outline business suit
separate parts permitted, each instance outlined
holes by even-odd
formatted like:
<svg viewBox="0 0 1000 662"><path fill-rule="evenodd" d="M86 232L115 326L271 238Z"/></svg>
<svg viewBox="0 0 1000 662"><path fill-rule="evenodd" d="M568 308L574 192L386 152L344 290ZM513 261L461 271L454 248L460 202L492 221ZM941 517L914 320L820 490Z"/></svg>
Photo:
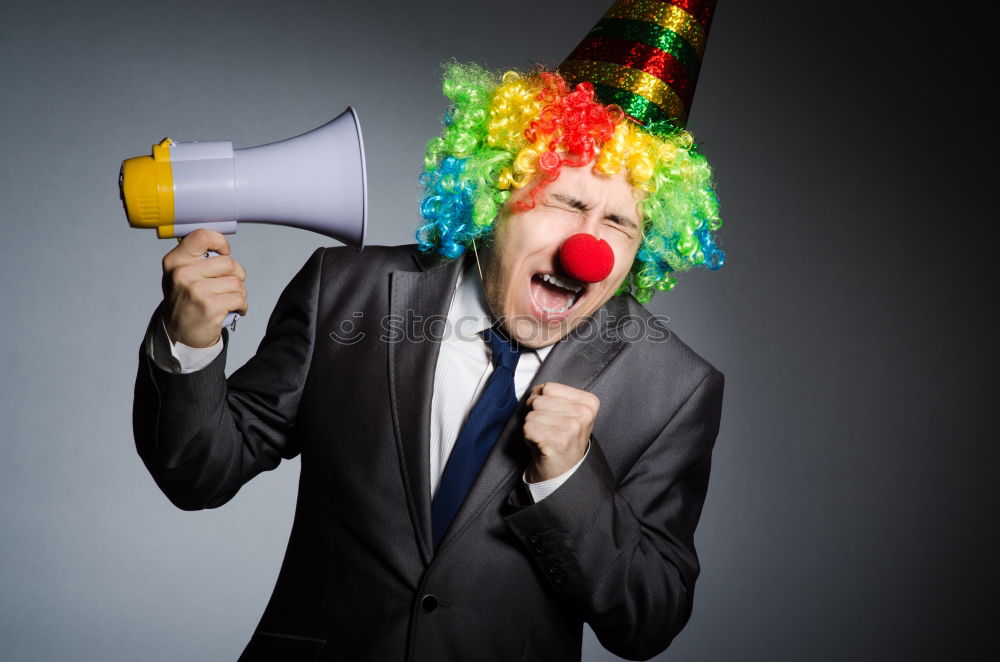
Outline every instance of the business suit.
<svg viewBox="0 0 1000 662"><path fill-rule="evenodd" d="M163 492L181 509L219 507L256 474L300 453L302 457L298 502L286 556L272 598L241 660L428 660L579 660L582 623L588 621L605 647L624 657L645 658L662 651L687 620L698 566L692 540L707 485L712 447L719 427L723 376L678 340L632 339L649 314L629 297L614 297L600 310L590 328L604 331L560 342L542 366L534 382L553 381L594 392L602 400L585 462L559 489L535 505L520 481L530 453L520 433L524 407L510 420L437 551L431 545L428 440L430 402L438 343L404 336L405 320L445 315L462 261L439 264L403 246L317 250L282 293L256 356L225 382L224 352L205 369L182 376L161 371L141 350L135 393L134 428L138 451ZM347 321L357 342L335 342L329 332L343 334Z"/></svg>

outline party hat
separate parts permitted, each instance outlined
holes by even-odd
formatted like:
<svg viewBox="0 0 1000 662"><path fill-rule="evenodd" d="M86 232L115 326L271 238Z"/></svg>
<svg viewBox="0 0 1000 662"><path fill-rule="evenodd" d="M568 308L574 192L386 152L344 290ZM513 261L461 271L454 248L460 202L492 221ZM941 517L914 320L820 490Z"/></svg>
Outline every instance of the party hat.
<svg viewBox="0 0 1000 662"><path fill-rule="evenodd" d="M629 117L645 127L676 129L686 125L715 5L715 0L617 0L558 69L568 81L575 83L586 81L593 84L597 98L605 104L618 104Z"/></svg>

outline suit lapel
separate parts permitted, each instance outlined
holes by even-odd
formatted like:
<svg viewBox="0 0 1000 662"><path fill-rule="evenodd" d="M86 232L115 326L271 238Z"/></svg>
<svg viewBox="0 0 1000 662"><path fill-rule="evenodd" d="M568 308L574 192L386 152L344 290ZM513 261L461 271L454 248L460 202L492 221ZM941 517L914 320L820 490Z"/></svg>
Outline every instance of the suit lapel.
<svg viewBox="0 0 1000 662"><path fill-rule="evenodd" d="M530 385L551 381L588 391L597 379L629 343L618 330L628 318L628 304L624 297L614 296L586 322L554 346ZM435 554L442 554L449 545L496 495L498 491L511 489L511 478L518 480L531 456L521 432L526 409L524 404L530 392L530 387L525 393L516 412L507 423Z"/></svg>
<svg viewBox="0 0 1000 662"><path fill-rule="evenodd" d="M388 356L391 408L404 483L409 494L410 513L425 562L429 563L432 553L429 463L431 401L440 341L414 336L407 331L414 327L427 329L431 326L419 323L435 316L446 316L463 259L429 268L426 259L416 258L422 271L395 271L390 276L390 309L392 334L388 341Z"/></svg>

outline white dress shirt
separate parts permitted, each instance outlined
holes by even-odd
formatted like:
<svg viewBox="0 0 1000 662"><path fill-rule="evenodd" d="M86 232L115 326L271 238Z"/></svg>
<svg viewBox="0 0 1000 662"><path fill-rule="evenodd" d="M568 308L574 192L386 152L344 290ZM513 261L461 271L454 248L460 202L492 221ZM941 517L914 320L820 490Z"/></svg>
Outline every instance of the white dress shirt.
<svg viewBox="0 0 1000 662"><path fill-rule="evenodd" d="M436 366L431 408L430 459L430 494L435 493L448 458L467 418L493 370L489 347L478 333L492 325L478 272L473 261L459 277L447 316L448 321ZM184 375L204 368L223 351L222 337L214 345L206 348L195 348L171 341L163 323L154 326L154 335L146 340L147 355L163 370ZM521 398L554 345L522 352L515 370L514 385L516 397ZM536 483L529 483L523 473L522 478L536 503L553 492L574 473L589 453L589 443L586 453L573 467L557 477Z"/></svg>

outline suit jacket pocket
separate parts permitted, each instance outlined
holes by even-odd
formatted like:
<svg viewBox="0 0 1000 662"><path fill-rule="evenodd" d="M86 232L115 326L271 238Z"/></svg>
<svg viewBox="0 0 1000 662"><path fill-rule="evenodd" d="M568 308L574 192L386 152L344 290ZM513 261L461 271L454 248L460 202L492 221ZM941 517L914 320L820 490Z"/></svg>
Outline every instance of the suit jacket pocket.
<svg viewBox="0 0 1000 662"><path fill-rule="evenodd" d="M268 632L256 632L239 658L238 662L316 662L325 644L323 639Z"/></svg>

